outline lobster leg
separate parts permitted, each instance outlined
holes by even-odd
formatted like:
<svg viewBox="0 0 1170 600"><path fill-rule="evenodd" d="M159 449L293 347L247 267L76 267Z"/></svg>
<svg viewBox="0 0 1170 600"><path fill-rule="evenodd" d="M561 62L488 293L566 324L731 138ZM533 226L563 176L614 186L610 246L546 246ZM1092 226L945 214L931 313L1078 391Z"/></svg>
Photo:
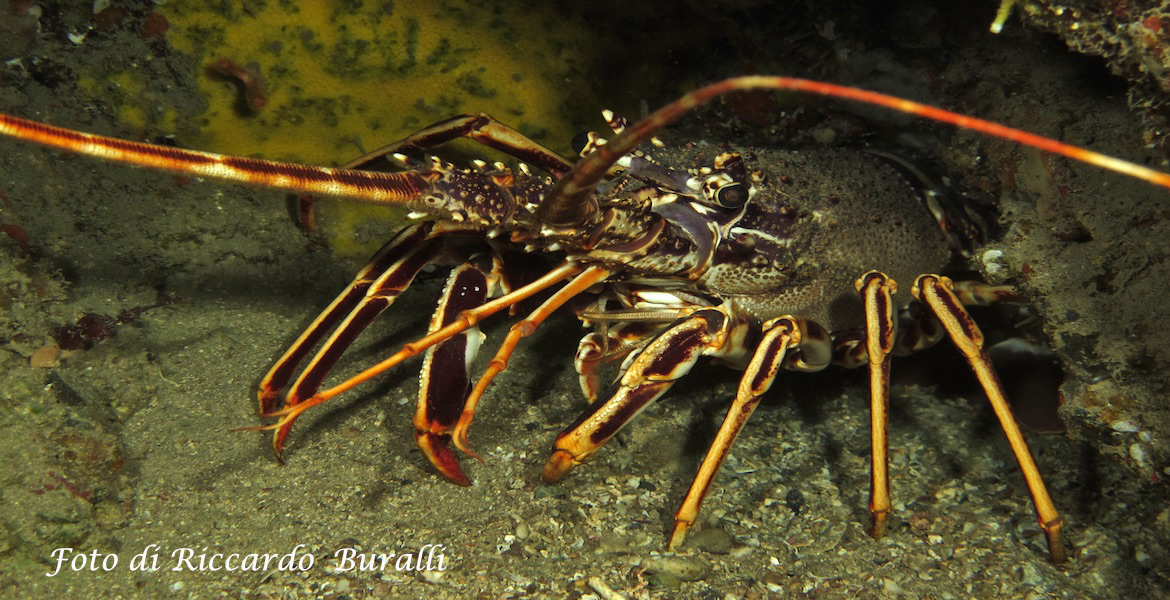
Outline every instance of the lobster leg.
<svg viewBox="0 0 1170 600"><path fill-rule="evenodd" d="M735 399L705 457L680 507L675 514L675 523L667 544L668 552L679 545L697 518L702 501L736 438L757 406L762 395L768 391L781 367L796 370L815 371L825 368L830 362L830 340L826 331L815 323L789 315L770 320L763 325L763 337L741 379Z"/></svg>
<svg viewBox="0 0 1170 600"><path fill-rule="evenodd" d="M1062 518L1052 502L1038 469L1012 413L983 344L983 335L952 290L953 283L947 278L929 274L918 277L912 289L912 295L925 304L934 312L955 344L965 356L984 389L1006 435L1023 473L1033 499L1039 523L1046 535L1051 561L1058 563L1065 561L1065 550L1061 540Z"/></svg>
<svg viewBox="0 0 1170 600"><path fill-rule="evenodd" d="M566 263L553 269L534 281L497 298L475 307L458 313L453 321L419 339L405 345L396 353L339 384L316 394L292 410L286 409L270 415L288 417L289 413L299 412L306 408L326 401L382 373L407 359L420 354L430 347L453 337L474 326L482 320L500 311L508 308L582 271L581 267L571 263ZM278 424L267 427L274 428Z"/></svg>
<svg viewBox="0 0 1170 600"><path fill-rule="evenodd" d="M470 486L470 481L460 468L457 458L450 447L451 431L461 414L471 386L469 369L485 336L474 326L428 348L425 356L414 423L417 444L430 463L448 480L462 486ZM455 321L461 312L482 305L491 296L499 281L481 260L473 260L452 270L428 332L434 332Z"/></svg>
<svg viewBox="0 0 1170 600"><path fill-rule="evenodd" d="M992 285L983 281L963 281L953 282L953 292L963 306L988 306L1003 302L1021 302L1025 300L1011 285Z"/></svg>
<svg viewBox="0 0 1170 600"><path fill-rule="evenodd" d="M651 341L634 359L622 377L619 388L611 398L603 403L596 403L573 424L558 435L552 452L542 470L542 478L549 483L558 481L573 467L585 461L642 410L668 390L672 384L687 373L701 355L731 357L742 353L747 326L746 320L738 317L728 304L717 307L702 309L678 320Z"/></svg>
<svg viewBox="0 0 1170 600"><path fill-rule="evenodd" d="M459 485L471 485L450 446L452 438L459 449L475 457L467 441L467 433L479 399L494 376L506 367L508 358L521 338L529 334L554 311L580 292L609 275L609 271L591 267L548 299L527 318L514 324L500 349L474 388L470 385L469 370L484 336L474 326L428 349L415 419L418 445L431 463L449 480ZM429 331L434 332L455 321L462 312L483 304L496 284L489 276L486 268L465 263L453 273Z"/></svg>
<svg viewBox="0 0 1170 600"><path fill-rule="evenodd" d="M662 324L646 322L624 322L607 327L602 331L591 332L581 339L575 358L575 365L583 394L590 404L596 403L599 399L600 382L597 370L602 364L625 358L631 352L645 344L650 336L662 329Z"/></svg>
<svg viewBox="0 0 1170 600"><path fill-rule="evenodd" d="M861 294L864 307L866 326L865 344L870 374L871 422L871 487L869 507L872 517L871 536L877 539L884 535L887 516L891 508L888 477L888 421L890 354L894 346L896 331L891 295L898 289L896 283L884 274L876 271L870 271L856 281L856 289Z"/></svg>
<svg viewBox="0 0 1170 600"><path fill-rule="evenodd" d="M285 391L297 368L308 353L358 302L368 289L371 283L413 251L415 246L427 238L431 223L424 223L404 229L374 255L349 284L315 319L269 370L261 381L258 393L261 414L267 414L278 409L276 400Z"/></svg>
<svg viewBox="0 0 1170 600"><path fill-rule="evenodd" d="M531 283L498 298L459 312L452 321L416 341L407 344L397 353L337 385L290 406L263 416L281 418L276 423L266 426L241 428L245 430L277 430L277 440L283 442L284 437L279 435L283 430L285 435L297 417L307 409L322 403L386 371L404 360L416 356L431 347L452 338L473 327L484 318L508 308L557 283L580 272L581 268L572 264L564 264L552 270ZM401 290L385 290L393 293L387 298L378 299L354 308L325 344L294 386L294 395L299 399L317 388L339 356L341 348L347 347L366 325L383 310ZM379 296L377 282L367 294L367 298Z"/></svg>
<svg viewBox="0 0 1170 600"><path fill-rule="evenodd" d="M474 416L479 399L495 376L506 368L510 357L521 339L531 334L552 313L574 297L607 278L613 272L600 267L589 267L546 300L526 318L513 324L501 346L467 398L455 429L455 443L462 451L474 455L470 448L467 436L467 431Z"/></svg>
<svg viewBox="0 0 1170 600"><path fill-rule="evenodd" d="M889 374L891 355L907 355L933 345L947 335L939 322L918 303L912 303L902 311L895 328L891 296L897 289L896 283L881 272L870 271L857 280L856 287L862 298L866 319L866 330L857 343L841 335L833 362L852 368L868 363L870 375L871 419L871 486L869 506L872 517L870 535L878 540L884 535L891 506L888 472L888 430ZM984 306L1000 302L1020 301L1020 297L1011 286L996 286L976 281L966 281L955 284L955 297L963 305Z"/></svg>
<svg viewBox="0 0 1170 600"><path fill-rule="evenodd" d="M389 156L396 153L408 153L430 150L459 138L465 137L533 165L559 177L570 170L573 164L561 156L485 113L477 115L459 115L433 124L402 139L365 154L344 164L341 168L366 170L377 167ZM314 208L317 200L313 195L299 194L293 197L296 216L301 225L309 231L316 231L316 218Z"/></svg>
<svg viewBox="0 0 1170 600"><path fill-rule="evenodd" d="M403 230L381 249L348 286L313 322L286 351L262 379L258 392L260 416L279 416L312 395L340 356L361 331L403 291L423 267L436 257L438 243L430 236L433 223L422 223ZM298 411L289 418L284 418L274 427L273 452L280 461L284 444ZM307 355L330 330L335 330L290 388L289 381ZM283 402L278 406L280 395L284 393Z"/></svg>

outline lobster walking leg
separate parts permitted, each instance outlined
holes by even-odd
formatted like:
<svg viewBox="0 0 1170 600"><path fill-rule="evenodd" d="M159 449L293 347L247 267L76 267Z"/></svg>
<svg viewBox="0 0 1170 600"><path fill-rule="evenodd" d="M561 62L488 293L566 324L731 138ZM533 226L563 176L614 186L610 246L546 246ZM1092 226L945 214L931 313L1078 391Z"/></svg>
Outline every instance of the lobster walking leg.
<svg viewBox="0 0 1170 600"><path fill-rule="evenodd" d="M887 516L891 508L888 477L888 417L890 354L895 342L896 329L891 295L896 291L896 283L880 272L870 271L857 280L856 287L862 297L866 321L866 346L870 378L871 418L871 487L869 507L872 517L871 536L877 539L884 535Z"/></svg>
<svg viewBox="0 0 1170 600"><path fill-rule="evenodd" d="M762 395L768 391L791 349L799 347L803 342L801 325L808 322L788 315L767 321L763 326L763 337L741 379L735 399L712 443L680 507L675 513L675 523L667 544L668 551L674 550L682 541L697 518L700 507L710 486L736 438L754 411ZM818 338L815 342L822 343L826 340Z"/></svg>
<svg viewBox="0 0 1170 600"><path fill-rule="evenodd" d="M420 354L432 346L454 337L474 326L483 319L509 307L581 271L581 267L571 264L565 264L550 271L535 281L496 299L458 313L452 322L414 342L406 344L401 350L388 358L333 387L318 393L294 406L290 406L263 416L280 417L280 421L266 426L242 428L246 430L280 430L290 426L299 414L312 407L322 403L386 371L404 360ZM344 332L347 346L362 328L349 328L347 319L334 334L334 338ZM329 370L325 369L314 377L317 386ZM332 336L318 354L318 359L333 342ZM350 317L362 316L360 306L351 312ZM336 362L337 355L326 359ZM370 317L380 313L384 306ZM380 304L371 304L377 309ZM312 363L306 372L313 368ZM295 390L300 384L294 384ZM303 372L302 379L307 376Z"/></svg>
<svg viewBox="0 0 1170 600"><path fill-rule="evenodd" d="M590 405L599 401L599 391L601 386L597 370L602 364L626 358L631 352L645 344L651 336L661 330L664 324L648 322L625 322L604 328L604 332L591 332L581 339L575 357L575 367L579 376L579 381L582 392Z"/></svg>
<svg viewBox="0 0 1170 600"><path fill-rule="evenodd" d="M395 366L406 359L416 356L432 346L450 338L474 326L483 319L512 306L580 272L582 268L574 264L567 263L553 269L534 281L511 292L476 307L460 312L453 321L442 327L413 342L406 344L395 354L353 376L347 380L333 387L318 393L306 403L320 403L357 386Z"/></svg>
<svg viewBox="0 0 1170 600"><path fill-rule="evenodd" d="M280 408L277 404L277 398L286 391L288 384L302 361L328 331L332 329L358 302L365 294L373 282L393 267L400 264L403 257L415 251L417 245L427 238L430 223L410 227L402 231L376 253L347 286L314 320L276 362L262 379L258 392L260 410L261 414L268 414Z"/></svg>
<svg viewBox="0 0 1170 600"><path fill-rule="evenodd" d="M293 343L262 379L258 392L260 416L281 416L313 394L343 352L369 323L392 303L423 267L435 258L438 242L430 236L433 223L423 223L403 230L381 249L354 279ZM272 425L261 429L274 428L273 452L281 460L284 443L300 410ZM289 381L307 355L331 329L332 334L301 373L294 384L289 387Z"/></svg>
<svg viewBox="0 0 1170 600"><path fill-rule="evenodd" d="M929 314L920 312L922 304L910 305L910 314L902 314L898 326L894 327L891 296L897 289L896 283L880 272L870 271L857 280L856 287L862 298L866 318L865 353L859 358L869 364L871 404L871 486L869 506L872 517L871 536L879 540L884 534L891 505L888 471L888 428L889 374L891 354L908 354L933 345L948 333L946 329L936 330L941 324ZM954 284L955 319L972 323L961 306L984 306L1000 302L1020 301L1020 297L1011 286L996 286L981 282L965 281ZM1040 518L1042 526L1052 518L1059 518L1052 507L1052 513ZM1031 462L1025 445L1022 450L1028 457L1020 463ZM995 377L988 362L985 369ZM1053 553L1054 561L1063 555Z"/></svg>
<svg viewBox="0 0 1170 600"><path fill-rule="evenodd" d="M462 451L472 454L467 436L467 432L476 410L480 398L494 377L505 369L511 356L520 340L534 332L536 328L556 310L573 298L612 274L610 270L599 267L590 267L581 273L546 300L527 317L513 324L504 341L484 373L476 383L463 406L462 413L455 427L455 443Z"/></svg>
<svg viewBox="0 0 1170 600"><path fill-rule="evenodd" d="M938 318L955 344L966 357L989 399L1019 463L1033 499L1039 523L1046 535L1051 561L1058 563L1065 561L1065 550L1061 540L1063 520L1052 501L1025 440L1007 402L998 379L983 344L983 335L952 290L953 283L947 278L928 274L917 278L911 292L914 297L928 306Z"/></svg>
<svg viewBox="0 0 1170 600"><path fill-rule="evenodd" d="M728 304L699 310L677 321L656 337L636 356L623 376L618 391L605 403L596 403L572 425L557 436L553 451L542 470L542 478L548 482L557 482L573 467L586 460L647 406L668 390L674 382L685 375L702 355L725 356L741 351L741 346L735 338L743 335L747 325Z"/></svg>

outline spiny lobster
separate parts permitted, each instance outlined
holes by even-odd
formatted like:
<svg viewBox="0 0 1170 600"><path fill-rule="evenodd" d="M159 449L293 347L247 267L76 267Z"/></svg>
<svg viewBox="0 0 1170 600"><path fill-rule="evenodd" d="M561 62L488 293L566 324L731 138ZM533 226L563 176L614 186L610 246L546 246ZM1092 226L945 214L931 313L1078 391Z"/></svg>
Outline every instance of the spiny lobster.
<svg viewBox="0 0 1170 600"><path fill-rule="evenodd" d="M844 86L793 78L753 76L730 79L693 91L633 124L607 113L614 138L591 135L579 161L572 163L486 115L460 116L437 123L338 169L213 154L100 137L0 114L0 133L98 158L195 175L409 208L419 221L396 234L278 360L259 385L260 414L277 422L249 429L274 430L272 445L278 459L297 416L411 357L425 353L415 424L418 445L437 470L455 484L470 485L450 444L474 457L467 435L480 398L521 341L558 309L568 306L591 331L580 342L575 363L590 408L558 436L541 476L552 483L589 457L690 370L702 355L744 370L734 401L675 518L667 548L676 548L696 520L701 502L735 438L781 369L815 371L830 365L869 366L872 415L871 535L881 537L889 510L886 429L890 356L923 348L947 336L962 350L990 399L1026 478L1053 562L1063 560L1062 523L1000 389L977 326L962 306L1017 299L1010 287L952 281L935 273L946 265L967 224L962 210L917 192L895 169L870 154L664 145L654 134L692 109L728 92L756 89L800 91L873 104L983 132L1170 187L1170 175L1007 127L898 98ZM326 376L353 341L427 266L454 264L427 335L350 379L322 391ZM478 322L534 296L543 298L537 308L513 325L482 376L473 385L469 370L483 339ZM463 136L521 159L518 173L499 163L463 169L433 157L426 162L409 157ZM617 390L602 402L599 366L622 360ZM897 280L912 281L913 302L900 309L892 302ZM359 170L389 156L407 170L393 174ZM533 254L543 257L538 277L523 268ZM534 175L527 163L551 175Z"/></svg>

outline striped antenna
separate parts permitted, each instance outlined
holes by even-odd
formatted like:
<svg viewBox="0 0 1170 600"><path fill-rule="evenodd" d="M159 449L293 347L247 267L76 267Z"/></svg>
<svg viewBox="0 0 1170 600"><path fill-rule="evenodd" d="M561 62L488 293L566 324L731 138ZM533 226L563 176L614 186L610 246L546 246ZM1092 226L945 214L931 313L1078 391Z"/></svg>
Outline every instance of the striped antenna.
<svg viewBox="0 0 1170 600"><path fill-rule="evenodd" d="M551 200L540 206L536 215L546 224L562 227L588 222L598 208L592 200L592 191L618 160L666 126L692 110L719 96L738 91L769 89L806 93L875 105L945 123L1036 148L1137 178L1165 188L1170 188L1170 175L1131 162L981 119L893 96L852 87L798 78L771 76L747 76L728 79L700 88L659 109L643 119L627 127L604 145L598 146L559 181L548 195Z"/></svg>
<svg viewBox="0 0 1170 600"><path fill-rule="evenodd" d="M414 209L423 208L420 195L429 189L434 178L417 172L387 173L320 167L195 151L83 133L6 115L0 115L0 134L96 158L197 176L302 192L342 197L369 203L401 205Z"/></svg>

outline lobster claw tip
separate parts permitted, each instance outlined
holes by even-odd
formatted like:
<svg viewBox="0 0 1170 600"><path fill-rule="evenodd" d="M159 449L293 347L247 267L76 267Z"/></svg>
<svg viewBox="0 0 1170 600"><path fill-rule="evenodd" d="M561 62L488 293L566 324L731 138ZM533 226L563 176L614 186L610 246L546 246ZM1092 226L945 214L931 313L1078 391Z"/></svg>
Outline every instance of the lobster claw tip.
<svg viewBox="0 0 1170 600"><path fill-rule="evenodd" d="M416 439L419 447L430 463L449 481L460 486L467 487L471 485L471 481L462 470L455 454L450 447L451 436L447 434L436 434L428 432L419 432Z"/></svg>
<svg viewBox="0 0 1170 600"><path fill-rule="evenodd" d="M549 457L541 472L541 478L548 483L555 483L561 480L567 473L572 468L578 464L577 460L572 454L565 450L561 449L556 449Z"/></svg>
<svg viewBox="0 0 1170 600"><path fill-rule="evenodd" d="M280 428L274 432L272 444L273 455L279 464L284 465L285 461L283 455L284 444L288 434L288 429L284 428Z"/></svg>

